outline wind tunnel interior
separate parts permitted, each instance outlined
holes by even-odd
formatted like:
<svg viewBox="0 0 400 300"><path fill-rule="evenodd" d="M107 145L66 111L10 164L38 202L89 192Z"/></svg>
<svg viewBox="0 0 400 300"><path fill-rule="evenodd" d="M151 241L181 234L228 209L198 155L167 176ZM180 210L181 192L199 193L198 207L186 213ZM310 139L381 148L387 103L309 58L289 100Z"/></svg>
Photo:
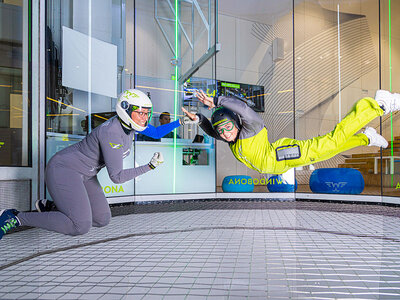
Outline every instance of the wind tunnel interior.
<svg viewBox="0 0 400 300"><path fill-rule="evenodd" d="M113 215L107 227L93 227L85 235L69 236L38 228L22 226L3 237L0 243L0 299L241 299L334 299L345 297L368 299L394 299L400 296L398 259L400 235L399 209L400 173L400 113L394 112L375 119L368 124L389 142L388 148L361 146L340 153L326 160L291 169L283 176L258 172L236 159L227 143L214 139L196 124L182 125L165 136L157 138L135 133L131 154L123 161L125 169L147 164L154 152L163 152L165 162L154 170L122 184L113 183L104 167L97 176ZM123 90L136 88L146 93L154 104L150 125L161 126L168 112L171 123L184 116L181 107L210 119L213 111L196 98L199 89L209 96L232 96L246 104L263 120L271 143L282 138L304 140L322 136L334 129L360 99L373 98L378 89L400 92L399 65L400 27L395 17L400 10L400 4L395 1L359 0L286 0L280 1L184 0L62 1L39 1L46 12L41 25L45 27L41 36L32 29L39 27L38 19L32 17L39 8L39 3L28 1L3 1L0 5L2 28L15 28L1 34L0 84L0 165L11 175L13 168L35 168L36 155L46 164L57 152L82 140L96 128L114 116L118 96ZM26 175L14 180L0 178L0 209L15 208L21 211L35 210L35 191L45 190L44 177L37 180ZM41 100L45 110L39 119L45 126L44 132L35 133L32 127ZM45 37L41 65L32 58L40 37ZM38 137L44 141L41 157L34 141ZM42 67L44 72L38 81L34 67ZM40 91L45 99L33 101ZM52 200L47 190L42 197Z"/></svg>

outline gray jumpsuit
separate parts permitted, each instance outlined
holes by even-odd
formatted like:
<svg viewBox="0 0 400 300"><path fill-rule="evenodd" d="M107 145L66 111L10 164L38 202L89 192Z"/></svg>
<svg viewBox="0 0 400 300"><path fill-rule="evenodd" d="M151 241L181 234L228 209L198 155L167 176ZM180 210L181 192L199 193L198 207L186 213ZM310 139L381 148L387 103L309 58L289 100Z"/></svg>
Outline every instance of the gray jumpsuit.
<svg viewBox="0 0 400 300"><path fill-rule="evenodd" d="M58 211L42 212L21 212L17 215L23 225L38 227L70 235L80 235L88 232L92 225L96 227L106 226L110 222L111 212L108 203L96 176L100 169L106 167L111 180L117 184L128 181L150 170L149 164L135 168L123 169L123 159L129 155L135 131L127 131L123 129L118 118L113 117L95 129L81 141L60 151L53 156L49 162L46 171L46 182L48 190L53 199Z"/></svg>

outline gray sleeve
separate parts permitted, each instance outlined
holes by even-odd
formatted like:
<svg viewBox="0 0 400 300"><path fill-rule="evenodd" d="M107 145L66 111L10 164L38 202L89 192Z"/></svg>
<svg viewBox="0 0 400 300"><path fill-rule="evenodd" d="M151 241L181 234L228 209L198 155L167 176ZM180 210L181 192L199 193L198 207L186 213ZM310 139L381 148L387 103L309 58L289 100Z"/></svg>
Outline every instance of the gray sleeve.
<svg viewBox="0 0 400 300"><path fill-rule="evenodd" d="M236 113L240 116L242 123L243 129L251 136L256 134L264 127L264 123L261 117L252 109L248 105L242 101L232 97L219 96L214 98L214 104L218 107L223 106Z"/></svg>
<svg viewBox="0 0 400 300"><path fill-rule="evenodd" d="M109 176L113 183L117 184L126 182L146 172L151 170L150 165L145 165L135 168L123 169L123 157L124 147L122 146L124 142L122 138L117 135L113 135L106 131L99 138L100 146L103 157Z"/></svg>
<svg viewBox="0 0 400 300"><path fill-rule="evenodd" d="M216 132L213 128L212 124L210 122L203 114L199 113L195 114L199 117L199 124L198 124L206 134L214 138L219 140L223 140Z"/></svg>

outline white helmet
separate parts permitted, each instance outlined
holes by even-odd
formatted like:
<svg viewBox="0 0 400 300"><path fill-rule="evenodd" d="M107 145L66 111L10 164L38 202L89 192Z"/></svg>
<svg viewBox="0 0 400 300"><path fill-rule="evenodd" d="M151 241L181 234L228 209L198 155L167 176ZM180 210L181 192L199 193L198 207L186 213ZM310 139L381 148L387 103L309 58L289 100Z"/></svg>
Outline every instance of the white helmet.
<svg viewBox="0 0 400 300"><path fill-rule="evenodd" d="M152 115L152 103L148 96L140 90L136 89L127 89L123 93L119 95L118 100L116 107L116 111L119 117L123 121L124 125L131 129L138 131L142 131L146 129L149 122L150 122ZM132 111L133 111L144 108L149 109L149 117L145 127L141 126L133 121L131 117Z"/></svg>

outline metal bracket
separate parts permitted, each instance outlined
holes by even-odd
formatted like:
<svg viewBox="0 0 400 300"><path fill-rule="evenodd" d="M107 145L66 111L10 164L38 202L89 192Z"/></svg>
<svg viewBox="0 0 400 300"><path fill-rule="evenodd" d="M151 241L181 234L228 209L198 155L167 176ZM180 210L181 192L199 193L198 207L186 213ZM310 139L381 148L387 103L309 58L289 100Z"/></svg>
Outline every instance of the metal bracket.
<svg viewBox="0 0 400 300"><path fill-rule="evenodd" d="M196 72L200 69L200 67L206 63L213 55L220 51L221 47L222 46L218 43L214 45L214 46L207 50L207 51L191 68L184 74L179 78L179 84L182 84L187 80Z"/></svg>

